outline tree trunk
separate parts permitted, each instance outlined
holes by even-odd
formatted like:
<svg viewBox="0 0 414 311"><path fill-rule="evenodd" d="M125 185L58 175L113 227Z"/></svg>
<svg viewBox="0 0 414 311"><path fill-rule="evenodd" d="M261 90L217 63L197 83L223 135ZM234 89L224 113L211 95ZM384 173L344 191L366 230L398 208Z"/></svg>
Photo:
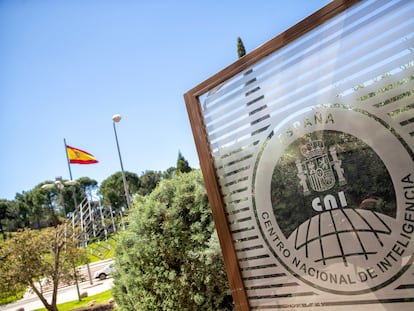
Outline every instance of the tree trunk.
<svg viewBox="0 0 414 311"><path fill-rule="evenodd" d="M41 301L45 307L48 311L58 311L58 309L56 303L49 304L45 297L43 296L42 292L40 292L34 284L35 283L30 283L30 286L31 288L35 293Z"/></svg>
<svg viewBox="0 0 414 311"><path fill-rule="evenodd" d="M54 305L50 304L49 306L50 307L46 309L49 311L59 311L56 304Z"/></svg>

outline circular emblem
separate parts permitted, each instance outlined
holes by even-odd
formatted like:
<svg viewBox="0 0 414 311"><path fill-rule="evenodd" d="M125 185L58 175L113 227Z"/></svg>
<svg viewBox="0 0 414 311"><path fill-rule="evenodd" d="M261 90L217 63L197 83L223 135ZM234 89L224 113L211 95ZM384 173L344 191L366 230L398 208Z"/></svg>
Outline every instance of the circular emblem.
<svg viewBox="0 0 414 311"><path fill-rule="evenodd" d="M319 111L310 109L280 124L272 133L263 145L255 168L254 181L254 204L262 234L271 252L292 276L320 290L332 293L348 295L369 292L385 287L406 271L413 259L413 249L412 234L414 230L414 172L413 159L401 140L376 119L358 112L336 108L327 108Z"/></svg>

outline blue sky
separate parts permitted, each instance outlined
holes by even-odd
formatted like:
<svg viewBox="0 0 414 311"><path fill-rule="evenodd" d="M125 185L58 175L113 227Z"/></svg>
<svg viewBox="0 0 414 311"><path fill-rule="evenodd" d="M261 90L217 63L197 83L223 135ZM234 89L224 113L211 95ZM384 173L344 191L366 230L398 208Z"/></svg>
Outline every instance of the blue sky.
<svg viewBox="0 0 414 311"><path fill-rule="evenodd" d="M12 200L16 194L33 189L39 183L59 176L70 179L63 140L69 145L90 152L100 161L96 165L71 165L73 179L86 176L100 182L121 169L111 119L112 115L119 113L123 118L117 125L117 132L125 170L141 175L145 170L163 171L175 165L179 150L193 168L199 168L199 163L183 97L184 93L237 60L237 37L241 37L248 53L330 2L326 0L271 1L267 0L189 1L125 0L0 0L0 140L1 144L0 167L0 198Z"/></svg>

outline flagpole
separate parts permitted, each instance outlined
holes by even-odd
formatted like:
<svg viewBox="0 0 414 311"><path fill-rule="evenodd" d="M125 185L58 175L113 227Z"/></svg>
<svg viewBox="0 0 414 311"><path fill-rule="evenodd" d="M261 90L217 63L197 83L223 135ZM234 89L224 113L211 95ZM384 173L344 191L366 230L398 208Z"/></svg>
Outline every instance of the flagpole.
<svg viewBox="0 0 414 311"><path fill-rule="evenodd" d="M93 284L90 267L88 255L86 247L86 232L84 232L83 243L82 242L83 246L85 255L85 261L87 268L88 273L89 281L91 285ZM71 181L72 179L72 174L71 170L69 157L68 153L67 146L65 138L64 139L65 151L67 160L70 178ZM77 202L76 197L75 190L76 189L72 188L72 192L74 201L75 208L74 212L76 212L77 206ZM83 206L79 206L80 211L82 207Z"/></svg>
<svg viewBox="0 0 414 311"><path fill-rule="evenodd" d="M70 178L71 181L72 179L72 174L70 164L69 158L68 154L66 141L64 137L65 152L68 166Z"/></svg>

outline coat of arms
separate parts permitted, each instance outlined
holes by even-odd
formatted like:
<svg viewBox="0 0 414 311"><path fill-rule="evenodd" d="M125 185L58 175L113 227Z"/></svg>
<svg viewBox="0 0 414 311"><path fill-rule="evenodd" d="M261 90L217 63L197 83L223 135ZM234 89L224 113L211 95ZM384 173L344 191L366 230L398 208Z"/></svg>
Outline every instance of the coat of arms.
<svg viewBox="0 0 414 311"><path fill-rule="evenodd" d="M298 171L297 177L299 177L305 196L310 194L309 186L313 191L322 192L331 189L335 184L336 180L334 170L337 174L340 185L346 184L346 181L343 175L342 161L338 159L335 147L331 146L329 149L329 155L324 143L322 140L311 140L300 147L300 152L306 160L302 162L297 159L296 164Z"/></svg>

